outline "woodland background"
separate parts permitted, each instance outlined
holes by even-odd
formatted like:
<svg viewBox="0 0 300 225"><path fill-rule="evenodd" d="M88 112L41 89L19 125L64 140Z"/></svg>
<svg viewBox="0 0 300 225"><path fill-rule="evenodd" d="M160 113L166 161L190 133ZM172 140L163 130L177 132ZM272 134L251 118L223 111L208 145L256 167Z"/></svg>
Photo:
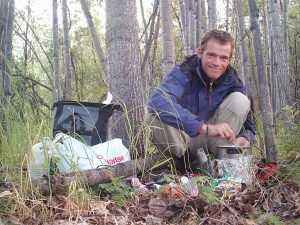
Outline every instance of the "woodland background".
<svg viewBox="0 0 300 225"><path fill-rule="evenodd" d="M180 63L186 56L197 52L199 41L206 31L217 28L231 32L236 41L232 63L245 83L249 86L253 97L257 136L255 147L257 154L269 161L280 159L298 160L300 144L299 136L300 78L300 0L294 0L175 0L131 1L109 0L105 1L97 0L47 1L50 7L44 10L46 2L31 0L24 1L12 0L0 0L0 62L1 98L0 113L1 125L0 162L4 171L20 180L20 169L24 164L33 144L39 142L41 137L51 135L50 117L52 104L59 100L66 100L100 102L104 100L108 91L113 95L113 102L123 106L124 115L114 115L109 130L110 138L119 137L126 140L133 155L141 156L151 144L147 138L144 120L144 108L149 94L166 75L176 63ZM299 181L299 168L295 165L289 174Z"/></svg>

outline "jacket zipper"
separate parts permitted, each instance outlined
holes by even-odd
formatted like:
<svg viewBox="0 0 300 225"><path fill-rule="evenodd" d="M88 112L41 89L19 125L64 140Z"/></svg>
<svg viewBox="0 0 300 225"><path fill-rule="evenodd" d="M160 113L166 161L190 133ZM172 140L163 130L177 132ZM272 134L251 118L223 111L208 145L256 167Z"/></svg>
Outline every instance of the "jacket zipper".
<svg viewBox="0 0 300 225"><path fill-rule="evenodd" d="M211 107L211 98L212 88L213 82L210 82L209 91L208 95L209 101L209 107Z"/></svg>

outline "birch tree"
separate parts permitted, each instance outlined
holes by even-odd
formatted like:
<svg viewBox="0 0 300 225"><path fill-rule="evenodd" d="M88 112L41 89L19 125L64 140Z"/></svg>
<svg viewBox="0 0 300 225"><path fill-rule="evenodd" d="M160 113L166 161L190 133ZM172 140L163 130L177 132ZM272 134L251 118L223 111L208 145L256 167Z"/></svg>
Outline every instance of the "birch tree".
<svg viewBox="0 0 300 225"><path fill-rule="evenodd" d="M5 62L4 58L5 44L5 35L7 18L8 8L8 1L6 0L0 0L0 53L1 51L0 58L0 89L2 93L3 91L3 78L2 74L4 70Z"/></svg>
<svg viewBox="0 0 300 225"><path fill-rule="evenodd" d="M54 73L53 88L53 103L58 101L61 100L60 87L60 81L59 62L59 49L58 30L58 25L57 8L58 8L57 4L57 0L53 0L52 2L53 12L53 69Z"/></svg>
<svg viewBox="0 0 300 225"><path fill-rule="evenodd" d="M190 54L192 54L196 52L196 26L195 9L195 5L194 0L189 0L189 7L190 25L190 51L189 49Z"/></svg>
<svg viewBox="0 0 300 225"><path fill-rule="evenodd" d="M3 91L5 99L5 102L9 102L12 93L11 92L11 87L10 78L12 74L12 47L13 29L14 17L15 5L15 1L13 0L9 0L8 3L8 11L7 15L5 31L4 46L4 54L5 60L3 68L3 73L2 71L3 78L2 83L3 81Z"/></svg>
<svg viewBox="0 0 300 225"><path fill-rule="evenodd" d="M200 43L199 43L202 37L203 33L203 29L201 21L201 1L199 0L195 0L195 17L196 23L195 27L196 25L195 31L196 29L196 38L195 36L196 40L195 39L196 43L196 49L195 53L197 50L197 49L200 45Z"/></svg>
<svg viewBox="0 0 300 225"><path fill-rule="evenodd" d="M63 40L64 54L65 74L65 82L64 99L66 100L70 100L72 96L72 84L71 65L71 58L70 51L69 36L68 17L68 11L67 0L62 0L62 7L63 27Z"/></svg>
<svg viewBox="0 0 300 225"><path fill-rule="evenodd" d="M208 30L207 26L208 28L207 22L206 11L205 0L200 0L201 10L201 17L202 25L203 33L202 37ZM200 40L202 38L201 36Z"/></svg>
<svg viewBox="0 0 300 225"><path fill-rule="evenodd" d="M189 4L189 0L185 1L184 0L185 12L185 20L184 29L185 37L184 41L185 41L184 43L186 51L185 50L185 55L189 55L190 53L190 33L191 29L190 24L190 17ZM169 1L171 0L167 0Z"/></svg>
<svg viewBox="0 0 300 225"><path fill-rule="evenodd" d="M273 72L277 81L278 85L281 87L275 90L279 93L280 100L279 98L275 103L276 105L275 110L277 112L285 106L291 103L290 97L290 93L289 72L288 57L287 52L284 47L284 40L280 18L278 2L277 0L268 0L268 6L269 10L268 13L271 19L271 27L270 31L271 39L272 43L271 43L273 50L271 53L272 61L273 59L272 66L274 67Z"/></svg>
<svg viewBox="0 0 300 225"><path fill-rule="evenodd" d="M207 0L208 10L209 26L210 31L212 29L216 29L217 27L217 15L216 0Z"/></svg>
<svg viewBox="0 0 300 225"><path fill-rule="evenodd" d="M118 102L123 105L125 115L121 118L123 119L117 118L117 114L114 114L112 118L112 136L128 140L138 137L136 137L137 128L144 116L144 106L142 90L144 78L141 76L140 53L138 35L138 27L136 7L135 1L123 1L121 5L119 0L106 0L106 36L107 58L109 71L110 85L111 83L110 91ZM125 119L129 123L125 123ZM132 144L132 141L128 142Z"/></svg>
<svg viewBox="0 0 300 225"><path fill-rule="evenodd" d="M171 70L175 64L175 46L173 34L173 30L171 8L171 0L163 0L165 1L160 1L161 25L162 45L162 59L163 73L165 77Z"/></svg>
<svg viewBox="0 0 300 225"><path fill-rule="evenodd" d="M180 17L182 26L183 33L182 31L182 37L184 45L184 54L187 55L188 53L188 49L186 37L187 27L186 15L185 4L186 4L185 1L181 0L178 0L179 9L180 13Z"/></svg>
<svg viewBox="0 0 300 225"><path fill-rule="evenodd" d="M254 86L251 79L250 70L250 66L249 53L247 41L247 35L246 31L245 24L243 9L243 0L236 0L234 1L235 5L237 18L238 30L239 35L238 36L239 45L241 49L242 62L241 65L242 77L245 84L253 90L254 90Z"/></svg>
<svg viewBox="0 0 300 225"><path fill-rule="evenodd" d="M258 23L258 19L259 15L257 10L256 1L254 0L248 0L250 16L251 27L253 38L253 43L255 56L256 66L259 82L258 93L259 91L259 100L260 106L263 122L264 134L266 149L266 156L268 161L276 162L277 156L277 151L275 143L275 128L273 118L273 114L271 106L269 90L264 61L262 45L260 28Z"/></svg>

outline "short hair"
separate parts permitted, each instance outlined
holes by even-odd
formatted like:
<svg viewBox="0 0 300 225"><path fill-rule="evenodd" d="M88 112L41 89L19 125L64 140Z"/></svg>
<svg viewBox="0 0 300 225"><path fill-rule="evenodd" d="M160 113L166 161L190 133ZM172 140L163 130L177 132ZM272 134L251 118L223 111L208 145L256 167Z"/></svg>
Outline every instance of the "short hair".
<svg viewBox="0 0 300 225"><path fill-rule="evenodd" d="M230 33L222 30L214 29L207 32L202 39L200 46L200 48L204 51L206 47L209 40L211 39L215 39L219 41L220 41L221 44L225 44L230 43L231 45L231 51L230 58L231 58L233 53L234 47L234 40Z"/></svg>

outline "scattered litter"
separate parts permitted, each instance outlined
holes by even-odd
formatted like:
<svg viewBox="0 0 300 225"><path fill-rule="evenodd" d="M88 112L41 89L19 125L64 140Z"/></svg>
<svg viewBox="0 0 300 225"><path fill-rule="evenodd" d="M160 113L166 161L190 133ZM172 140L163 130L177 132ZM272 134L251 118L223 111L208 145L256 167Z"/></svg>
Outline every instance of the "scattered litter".
<svg viewBox="0 0 300 225"><path fill-rule="evenodd" d="M268 163L264 163L259 165L258 167L257 174L257 178L260 180L266 180L273 176L277 171L278 169L278 164L274 162L270 162Z"/></svg>
<svg viewBox="0 0 300 225"><path fill-rule="evenodd" d="M234 177L230 174L228 173L219 178L213 179L210 181L210 185L216 189L218 191L236 192L240 191L242 187L242 181L240 178Z"/></svg>
<svg viewBox="0 0 300 225"><path fill-rule="evenodd" d="M131 180L132 186L136 188L140 193L146 194L150 192L148 188L147 189L146 185L142 184L138 178L134 177Z"/></svg>
<svg viewBox="0 0 300 225"><path fill-rule="evenodd" d="M163 195L164 196L168 198L180 198L184 196L184 190L182 186L182 185L174 183L170 183L169 185L162 186L160 189Z"/></svg>
<svg viewBox="0 0 300 225"><path fill-rule="evenodd" d="M181 177L181 182L184 190L187 194L193 196L191 197L195 197L198 196L199 192L197 185L191 182L191 181L188 177L184 176Z"/></svg>

